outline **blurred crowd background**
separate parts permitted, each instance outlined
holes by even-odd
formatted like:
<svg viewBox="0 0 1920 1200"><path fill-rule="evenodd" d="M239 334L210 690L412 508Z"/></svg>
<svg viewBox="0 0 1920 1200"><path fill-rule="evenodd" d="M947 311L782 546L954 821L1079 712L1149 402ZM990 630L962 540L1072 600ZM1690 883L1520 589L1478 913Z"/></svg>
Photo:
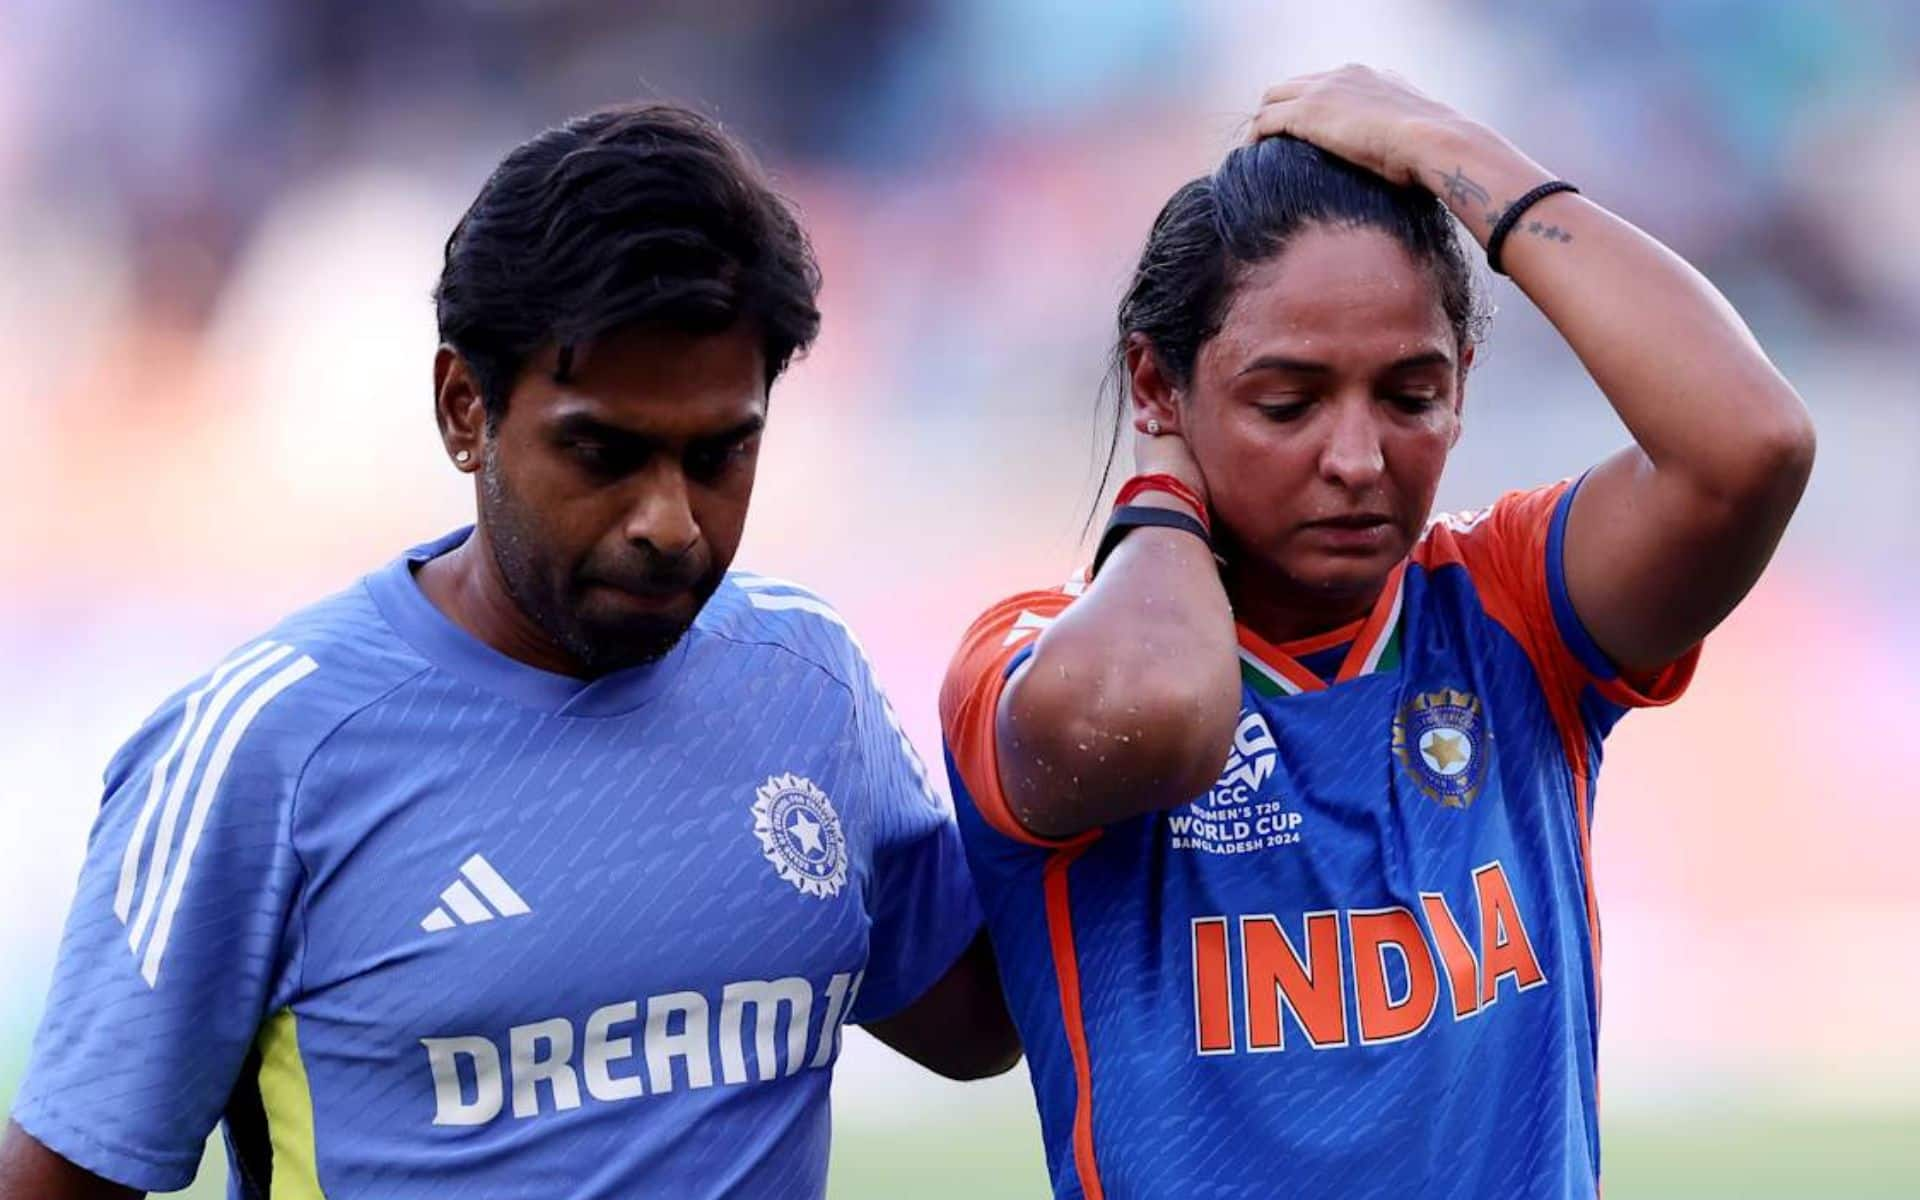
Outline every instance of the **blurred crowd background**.
<svg viewBox="0 0 1920 1200"><path fill-rule="evenodd" d="M1610 1196L1920 1195L1920 962L1912 848L1919 836L1920 622L1910 589L1920 582L1920 372L1920 6L1900 0L1339 0L1064 0L387 0L373 5L274 0L0 0L0 897L0 1110L18 1081L110 751L160 698L280 613L467 519L472 498L440 452L431 420L432 288L445 236L499 155L565 115L636 95L695 101L752 143L802 210L826 270L819 346L778 387L743 564L811 583L858 628L924 756L937 761L936 686L970 616L1008 590L1060 580L1078 563L1101 458L1099 392L1114 306L1153 214L1178 183L1212 168L1269 82L1354 59L1393 68L1480 120L1687 256L1727 292L1816 413L1822 445L1811 491L1771 573L1710 646L1692 695L1673 710L1630 718L1612 741L1595 839L1607 947L1603 1066ZM1024 1073L978 1087L940 1084L856 1038L837 1085L836 1195L1043 1195ZM1467 429L1440 496L1453 509L1580 470L1625 436L1565 346L1510 284L1487 280L1500 311L1469 388Z"/></svg>

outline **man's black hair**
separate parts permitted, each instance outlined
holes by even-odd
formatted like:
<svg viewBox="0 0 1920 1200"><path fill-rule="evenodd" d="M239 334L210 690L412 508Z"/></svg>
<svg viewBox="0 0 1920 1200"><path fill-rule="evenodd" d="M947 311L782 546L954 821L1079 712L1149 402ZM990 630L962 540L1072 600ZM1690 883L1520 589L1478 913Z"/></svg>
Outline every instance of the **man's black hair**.
<svg viewBox="0 0 1920 1200"><path fill-rule="evenodd" d="M818 333L820 273L813 251L792 209L771 188L753 159L712 121L678 105L647 103L606 108L546 131L510 152L491 175L446 242L443 272L434 293L441 341L458 351L475 376L491 424L498 422L526 359L549 343L560 347L558 376L565 378L576 346L621 327L640 324L698 335L720 333L746 321L761 337L768 386Z"/></svg>

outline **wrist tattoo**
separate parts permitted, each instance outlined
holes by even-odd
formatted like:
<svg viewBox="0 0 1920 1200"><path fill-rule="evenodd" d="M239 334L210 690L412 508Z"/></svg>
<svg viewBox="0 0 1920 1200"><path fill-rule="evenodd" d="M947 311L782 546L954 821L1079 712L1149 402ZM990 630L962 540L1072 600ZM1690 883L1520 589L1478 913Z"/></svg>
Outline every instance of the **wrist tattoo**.
<svg viewBox="0 0 1920 1200"><path fill-rule="evenodd" d="M1518 233L1522 232L1543 237L1550 241L1569 242L1573 241L1573 235L1568 231L1556 225L1534 220L1529 220L1516 225L1513 232Z"/></svg>
<svg viewBox="0 0 1920 1200"><path fill-rule="evenodd" d="M1457 210L1464 211L1476 206L1490 205L1491 196L1487 189L1464 174L1464 168L1457 165L1454 171L1439 177L1440 193L1447 203ZM1572 242L1572 233L1557 225L1535 220L1525 220L1514 226L1513 233L1523 233L1563 243ZM1507 206L1484 208L1482 217L1489 229L1497 225Z"/></svg>
<svg viewBox="0 0 1920 1200"><path fill-rule="evenodd" d="M1463 210L1470 206L1487 204L1491 198L1486 189L1465 175L1462 168L1457 167L1451 174L1443 175L1440 180L1442 193L1447 203L1454 208Z"/></svg>

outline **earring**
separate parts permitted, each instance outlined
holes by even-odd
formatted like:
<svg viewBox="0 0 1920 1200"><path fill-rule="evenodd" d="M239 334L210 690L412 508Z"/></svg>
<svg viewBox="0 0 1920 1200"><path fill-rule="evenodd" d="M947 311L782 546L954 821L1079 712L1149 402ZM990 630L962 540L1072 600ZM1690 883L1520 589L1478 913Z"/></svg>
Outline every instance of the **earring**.
<svg viewBox="0 0 1920 1200"><path fill-rule="evenodd" d="M470 463L472 456L471 452L466 449L461 449L456 453L454 457L457 464L464 466Z"/></svg>
<svg viewBox="0 0 1920 1200"><path fill-rule="evenodd" d="M1162 428L1160 422L1156 419L1150 418L1146 424L1146 432L1151 436L1159 436Z"/></svg>

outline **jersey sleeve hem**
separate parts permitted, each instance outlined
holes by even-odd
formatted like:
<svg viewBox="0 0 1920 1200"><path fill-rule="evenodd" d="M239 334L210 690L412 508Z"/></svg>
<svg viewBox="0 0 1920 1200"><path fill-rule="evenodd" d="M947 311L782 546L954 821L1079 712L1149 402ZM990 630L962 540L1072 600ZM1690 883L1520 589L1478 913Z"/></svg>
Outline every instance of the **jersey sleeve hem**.
<svg viewBox="0 0 1920 1200"><path fill-rule="evenodd" d="M1547 535L1545 571L1549 602L1556 632L1570 655L1589 677L1588 681L1598 695L1621 708L1663 707L1679 699L1688 687L1703 648L1697 644L1663 667L1650 672L1623 673L1592 637L1572 603L1566 580L1564 553L1565 531L1573 500L1585 476L1568 486L1555 503Z"/></svg>
<svg viewBox="0 0 1920 1200"><path fill-rule="evenodd" d="M42 1097L28 1097L10 1115L12 1120L46 1148L98 1177L145 1192L171 1192L186 1188L193 1182L202 1154L198 1148L191 1156L158 1156L123 1146L113 1145L59 1113Z"/></svg>
<svg viewBox="0 0 1920 1200"><path fill-rule="evenodd" d="M1615 666L1594 640L1572 604L1564 571L1564 539L1569 512L1583 478L1565 489L1554 505L1546 545L1546 573L1550 606L1558 634L1568 650L1582 667L1597 680L1611 679L1617 672Z"/></svg>
<svg viewBox="0 0 1920 1200"><path fill-rule="evenodd" d="M870 1010L867 1002L874 994L863 986L855 1006L859 1011L855 1023L863 1027L892 1019L909 1009L921 999L951 971L981 931L985 920L975 902L970 921L953 923L953 929L965 928L965 934L957 940L948 952L930 956L927 960L940 965L915 987L895 989L899 993L883 992Z"/></svg>
<svg viewBox="0 0 1920 1200"><path fill-rule="evenodd" d="M1670 663L1648 675L1631 677L1618 675L1610 679L1595 679L1591 685L1601 697L1623 708L1657 708L1672 704L1684 694L1691 682L1702 652L1702 644L1697 644Z"/></svg>

